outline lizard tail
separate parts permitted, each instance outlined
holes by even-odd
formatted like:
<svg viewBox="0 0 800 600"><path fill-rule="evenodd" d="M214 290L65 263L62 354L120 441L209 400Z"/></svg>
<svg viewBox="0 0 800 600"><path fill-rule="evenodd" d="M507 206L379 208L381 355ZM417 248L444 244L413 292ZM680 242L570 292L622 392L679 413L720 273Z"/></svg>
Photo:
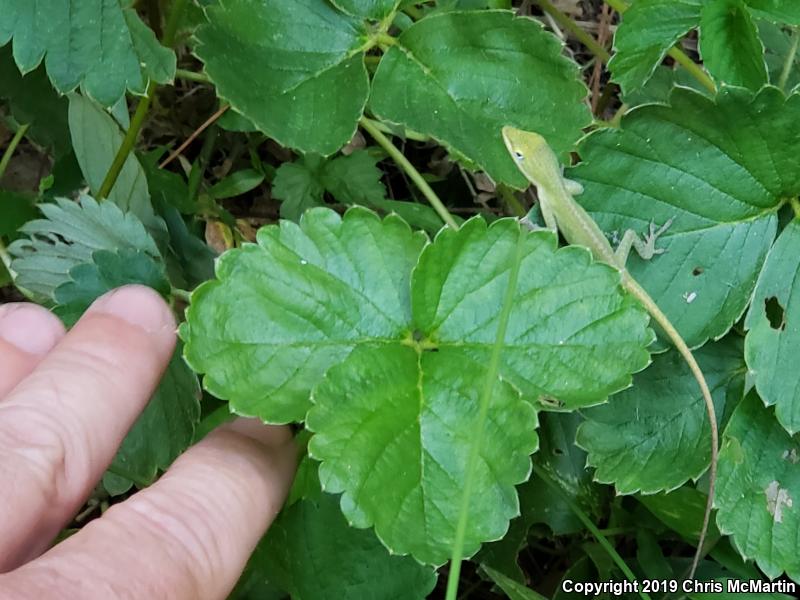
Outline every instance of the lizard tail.
<svg viewBox="0 0 800 600"><path fill-rule="evenodd" d="M709 470L709 486L708 497L697 547L687 579L693 579L699 562L704 554L704 547L710 522L714 499L716 483L719 446L719 437L716 413L710 391L704 376L690 349L679 333L645 290L625 272L623 272L623 285L641 302L652 317L663 329L689 367L701 390L710 424L711 438L711 458Z"/></svg>

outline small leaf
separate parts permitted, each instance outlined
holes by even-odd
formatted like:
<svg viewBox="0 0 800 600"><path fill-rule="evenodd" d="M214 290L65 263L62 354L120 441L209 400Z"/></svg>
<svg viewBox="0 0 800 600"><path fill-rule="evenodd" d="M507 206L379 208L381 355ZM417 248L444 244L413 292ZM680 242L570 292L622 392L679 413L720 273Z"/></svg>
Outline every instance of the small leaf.
<svg viewBox="0 0 800 600"><path fill-rule="evenodd" d="M703 5L700 26L701 30L700 43L700 51L704 65L716 80L757 90L767 82L767 72L764 57L764 48L759 38L755 25L743 0L712 0Z"/></svg>
<svg viewBox="0 0 800 600"><path fill-rule="evenodd" d="M232 0L206 9L209 23L198 28L196 54L205 64L205 70L216 86L218 95L265 133L283 145L303 151L329 155L347 143L354 134L368 94L369 84L363 56L368 34L365 23L361 19L342 13L326 0Z"/></svg>
<svg viewBox="0 0 800 600"><path fill-rule="evenodd" d="M110 115L89 99L77 94L71 94L69 98L69 121L74 149L82 171L92 193L97 194L117 152L123 141L123 133ZM150 201L146 177L141 165L134 154L129 154L114 186L107 199L118 205L123 211L133 213L147 225L155 218Z"/></svg>
<svg viewBox="0 0 800 600"><path fill-rule="evenodd" d="M489 567L483 566L482 568L506 595L509 600L546 600L546 597L499 572Z"/></svg>
<svg viewBox="0 0 800 600"><path fill-rule="evenodd" d="M776 211L784 198L800 194L800 167L793 149L800 130L800 95L785 96L769 86L756 95L739 88L723 88L715 101L681 88L671 95L670 106L648 105L632 112L622 120L622 130L604 130L589 136L580 148L583 162L568 174L583 184L585 191L578 199L611 238L618 241L627 228L645 234L651 222L660 225L674 219L657 244L666 252L647 262L632 254L627 263L632 276L649 292L692 348L724 335L741 316L748 303L777 227Z"/></svg>
<svg viewBox="0 0 800 600"><path fill-rule="evenodd" d="M98 250L122 251L127 250L141 251L155 260L160 259L160 254L152 238L145 229L141 221L129 213L124 213L115 204L108 202L99 205L92 197L82 196L79 204L65 199L57 199L55 204L43 203L38 205L45 218L30 221L19 230L30 239L19 239L8 248L13 257L12 268L18 274L16 284L45 298L54 299L55 288L70 280L69 272L77 265L93 262L93 253Z"/></svg>
<svg viewBox="0 0 800 600"><path fill-rule="evenodd" d="M154 36L140 20L134 11L122 8L118 0L50 0L40 4L10 0L0 0L0 13L4 16L0 26L0 45L4 45L13 38L13 54L20 71L26 73L36 68L43 59L48 74L56 89L62 93L72 92L79 84L93 98L106 107L111 106L124 95L126 89L138 94L144 94L149 75L161 82L169 81L174 74L174 53L159 46Z"/></svg>
<svg viewBox="0 0 800 600"><path fill-rule="evenodd" d="M277 169L272 189L272 197L281 201L280 213L282 218L299 221L302 214L307 210L315 207L322 206L325 189L320 180L319 172L322 166L323 159L315 155L309 155L294 163L284 162Z"/></svg>
<svg viewBox="0 0 800 600"><path fill-rule="evenodd" d="M319 479L325 492L343 493L341 503L344 514L355 527L375 526L376 532L393 553L409 554L425 564L441 565L449 558L458 519L467 463L479 408L479 397L487 371L486 363L475 361L458 347L442 347L436 352L418 351L401 343L360 346L343 363L331 369L313 393L314 406L307 416L307 427L315 433L309 444L309 455L322 462ZM484 442L475 475L475 491L469 505L469 521L464 548L466 557L474 553L483 541L500 539L506 532L509 520L520 511L514 486L528 478L530 471L530 455L538 446L535 411L510 384L497 379L491 395Z"/></svg>
<svg viewBox="0 0 800 600"><path fill-rule="evenodd" d="M380 117L432 136L485 171L495 180L522 188L527 183L508 155L500 134L502 126L509 124L542 134L559 154L566 154L581 135L581 129L590 123L585 101L586 87L580 80L577 65L563 56L561 43L534 19L515 17L511 11L447 12L427 17L417 22L401 34L397 44L385 53L374 76L370 107Z"/></svg>
<svg viewBox="0 0 800 600"><path fill-rule="evenodd" d="M437 578L432 569L424 567L409 557L392 556L371 532L350 528L339 510L336 498L327 494L321 494L311 499L301 500L285 510L270 528L268 533L256 550L252 563L266 578L289 592L294 600L310 600L322 598L392 598L423 599L433 590Z"/></svg>
<svg viewBox="0 0 800 600"><path fill-rule="evenodd" d="M578 430L577 443L589 452L588 464L597 468L595 478L602 483L613 483L620 494L628 494L639 491L650 493L675 489L690 479L696 480L708 467L710 456L710 430L704 402L695 379L682 357L674 350L656 357L651 367L634 377L634 386L614 396L608 404L585 411L586 421ZM695 354L709 385L718 415L724 414L726 406L734 405L742 397L745 371L741 355L741 345L731 339L704 347Z"/></svg>
<svg viewBox="0 0 800 600"><path fill-rule="evenodd" d="M343 361L357 345L379 339L400 340L408 329L410 319L409 276L425 241L424 235L414 233L398 217L388 217L382 221L365 209L350 209L342 219L333 211L319 208L306 212L299 225L286 221L259 229L257 243L224 253L216 265L217 280L201 285L194 293L182 334L186 342L186 359L196 371L206 373L203 384L212 394L231 401L233 411L275 422L302 420L310 404L309 394L330 366Z"/></svg>
<svg viewBox="0 0 800 600"><path fill-rule="evenodd" d="M797 551L797 533L800 522L797 504L800 497L800 474L797 464L800 459L800 444L789 435L774 418L770 409L766 408L754 392L747 396L734 413L723 435L719 464L718 483L715 503L718 509L717 522L721 533L732 535L734 544L744 559L754 559L766 576L773 579L785 571L794 580L800 579L800 555Z"/></svg>
<svg viewBox="0 0 800 600"><path fill-rule="evenodd" d="M673 45L690 30L700 23L702 0L637 0L625 13L614 37L614 53L608 65L613 74L613 80L619 83L624 93L629 93L641 87L647 82Z"/></svg>
<svg viewBox="0 0 800 600"><path fill-rule="evenodd" d="M136 476L137 480L152 482L160 471L166 470L174 460L188 448L192 441L195 428L200 418L200 389L197 377L186 365L182 358L182 349L179 344L155 392L144 410L126 436L112 463L112 470Z"/></svg>
<svg viewBox="0 0 800 600"><path fill-rule="evenodd" d="M356 150L350 155L336 157L325 164L320 175L321 180L326 190L333 195L337 201L347 205L358 204L373 208L385 198L386 194L385 188L381 182L382 172L377 166L378 159L365 150Z"/></svg>
<svg viewBox="0 0 800 600"><path fill-rule="evenodd" d="M217 200L233 197L246 193L256 188L264 181L264 174L252 169L245 169L231 174L210 188L208 192L211 197Z"/></svg>
<svg viewBox="0 0 800 600"><path fill-rule="evenodd" d="M68 325L72 325L96 298L113 289L128 284L139 284L148 286L157 291L163 296L168 296L170 289L170 285L161 262L149 254L140 250L125 248L118 251L106 250L97 250L92 253L91 262L76 265L69 270L69 280L59 285L53 293L53 298L59 306L59 313Z"/></svg>
<svg viewBox="0 0 800 600"><path fill-rule="evenodd" d="M800 288L796 275L800 267L800 222L796 219L787 225L769 252L764 269L759 278L745 325L748 330L745 342L745 358L759 394L767 406L776 405L775 413L778 421L791 435L800 429L800 398L796 392L800 383L800 371L796 368L798 343L800 345L800 311L797 300Z"/></svg>

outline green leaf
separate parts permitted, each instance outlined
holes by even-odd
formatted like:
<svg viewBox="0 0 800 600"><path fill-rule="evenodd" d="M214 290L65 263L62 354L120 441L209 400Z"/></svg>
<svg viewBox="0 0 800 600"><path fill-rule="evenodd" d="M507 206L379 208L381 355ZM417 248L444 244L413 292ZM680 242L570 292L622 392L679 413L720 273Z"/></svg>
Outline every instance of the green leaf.
<svg viewBox="0 0 800 600"><path fill-rule="evenodd" d="M614 53L608 65L613 74L613 80L617 82L626 94L644 85L675 43L700 22L702 2L698 0L637 0L625 13L614 37Z"/></svg>
<svg viewBox="0 0 800 600"><path fill-rule="evenodd" d="M800 94L785 98L777 89L768 87L755 96L740 88L724 88L715 101L681 88L671 96L671 106L645 106L624 117L621 130L605 130L589 136L580 148L583 163L568 173L584 185L585 191L578 199L614 241L619 239L627 228L645 234L651 221L660 224L675 219L657 244L666 251L648 262L631 255L627 268L657 302L691 347L723 336L740 317L748 303L777 227L776 211L784 198L800 194L800 167L793 148L800 131Z"/></svg>
<svg viewBox="0 0 800 600"><path fill-rule="evenodd" d="M252 169L244 169L231 174L226 177L210 188L208 192L211 197L217 200L234 197L243 194L256 188L264 181L264 174Z"/></svg>
<svg viewBox="0 0 800 600"><path fill-rule="evenodd" d="M273 182L272 197L281 200L281 217L297 221L305 210L322 205L325 192L329 193L339 202L346 204L358 204L370 207L379 206L385 197L385 188L381 182L382 172L376 167L377 159L365 150L356 150L352 154L331 159L325 159L317 155L307 155L293 163L285 162L278 168ZM441 224L441 220L437 218L437 231Z"/></svg>
<svg viewBox="0 0 800 600"><path fill-rule="evenodd" d="M432 136L488 173L494 180L523 188L527 183L510 158L499 134L502 126L511 124L522 129L537 131L563 156L571 149L590 119L585 101L586 87L580 80L577 65L562 55L562 44L533 19L516 17L509 11L446 12L417 21L399 36L398 43L385 53L374 76L370 107L380 117Z"/></svg>
<svg viewBox="0 0 800 600"><path fill-rule="evenodd" d="M702 7L700 27L700 51L704 65L717 81L758 90L767 82L767 72L764 57L764 48L759 38L755 25L743 0L711 0Z"/></svg>
<svg viewBox="0 0 800 600"><path fill-rule="evenodd" d="M761 273L745 323L748 330L745 343L745 358L758 393L768 406L775 405L776 418L791 435L800 429L800 399L796 393L800 383L800 373L796 367L796 354L800 338L798 295L800 288L796 275L800 267L800 221L796 219L787 225L769 252L764 269Z"/></svg>
<svg viewBox="0 0 800 600"><path fill-rule="evenodd" d="M787 60L792 52L792 35L780 26L765 20L761 20L757 23L759 36L765 48L765 60L768 69L770 82L777 85L779 81ZM787 90L794 90L800 83L800 55L795 54L785 88Z"/></svg>
<svg viewBox="0 0 800 600"><path fill-rule="evenodd" d="M337 157L327 162L321 172L320 177L325 188L337 201L348 205L357 204L374 208L386 195L385 187L381 182L382 172L377 166L378 159L365 150L356 150L350 155Z"/></svg>
<svg viewBox="0 0 800 600"><path fill-rule="evenodd" d="M182 349L179 343L157 389L146 407L126 436L110 467L117 472L133 475L140 481L153 482L159 471L166 470L174 460L190 446L196 426L200 418L200 387L197 377L186 365L182 358Z"/></svg>
<svg viewBox="0 0 800 600"><path fill-rule="evenodd" d="M161 260L143 251L124 247L118 251L108 250L97 250L92 253L91 262L76 265L69 270L69 280L59 285L53 293L53 299L59 306L59 314L68 325L72 325L96 298L113 289L128 284L141 284L152 288L166 297L171 289Z"/></svg>
<svg viewBox="0 0 800 600"><path fill-rule="evenodd" d="M368 18L374 20L380 20L388 16L397 6L400 0L331 0L332 4L344 12L357 17Z"/></svg>
<svg viewBox="0 0 800 600"><path fill-rule="evenodd" d="M349 526L339 510L336 498L328 494L322 494L312 499L301 500L285 510L272 526L256 551L256 561L266 578L288 591L294 600L311 600L321 598L394 598L423 599L433 590L437 577L432 569L424 567L411 558L391 555L371 531L358 530Z"/></svg>
<svg viewBox="0 0 800 600"><path fill-rule="evenodd" d="M322 206L325 190L320 178L320 172L324 159L316 155L307 155L295 163L284 162L277 168L272 190L272 197L281 201L280 213L282 218L294 221L299 221L302 214L307 210L315 207Z"/></svg>
<svg viewBox="0 0 800 600"><path fill-rule="evenodd" d="M18 274L16 284L44 298L53 300L56 288L70 280L70 271L78 265L93 262L93 253L98 250L120 251L129 250L140 251L155 260L160 260L160 255L155 243L142 224L133 214L122 212L119 207L109 202L98 204L92 197L82 196L79 203L64 199L57 199L54 204L42 203L38 205L45 218L30 221L21 228L20 232L30 237L15 241L8 249L13 257L12 268Z"/></svg>
<svg viewBox="0 0 800 600"><path fill-rule="evenodd" d="M331 210L319 208L306 212L298 225L288 221L258 230L257 243L227 252L217 261L216 278L195 290L182 334L186 342L186 359L196 371L206 373L203 384L213 395L231 401L234 412L277 422L301 421L310 405L309 394L330 366L343 361L357 345L382 339L399 340L407 333L410 321L409 284L411 270L425 242L425 235L413 233L397 216L382 221L365 209L351 209L343 219Z"/></svg>
<svg viewBox="0 0 800 600"><path fill-rule="evenodd" d="M25 224L39 216L39 212L36 206L34 199L18 193L0 189L0 237L5 236L11 236L15 237L17 230Z"/></svg>
<svg viewBox="0 0 800 600"><path fill-rule="evenodd" d="M26 135L43 146L52 147L56 156L60 157L68 153L71 148L67 118L67 100L59 96L52 87L43 68L38 68L23 77L14 63L10 46L0 48L0 98L6 99L10 106L12 116L21 124L31 124L30 128Z"/></svg>
<svg viewBox="0 0 800 600"><path fill-rule="evenodd" d="M774 418L770 409L766 408L755 393L751 393L737 408L723 434L715 504L718 508L717 523L722 533L732 535L734 544L745 559L754 559L764 573L772 580L784 571L794 580L800 579L800 555L797 551L797 535L800 519L796 506L800 493L800 472L797 467L800 456L800 444L788 434Z"/></svg>
<svg viewBox="0 0 800 600"><path fill-rule="evenodd" d="M368 39L367 25L360 19L343 13L325 0L298 0L291 2L280 0L231 0L222 4L207 8L209 23L198 28L196 54L205 64L205 70L216 86L218 95L265 133L283 145L304 151L330 155L353 137L367 97L369 83L364 61L364 52Z"/></svg>
<svg viewBox="0 0 800 600"><path fill-rule="evenodd" d="M614 396L609 403L586 411L586 422L578 429L577 443L589 452L588 464L597 468L595 478L602 483L613 483L620 494L628 494L639 491L647 494L675 489L690 479L696 480L708 467L710 458L710 431L704 403L697 382L685 362L675 350L656 357L651 367L634 377L634 386ZM725 407L738 402L743 392L745 366L742 360L741 345L734 340L727 340L704 347L695 354L708 383L718 415L724 414Z"/></svg>
<svg viewBox="0 0 800 600"><path fill-rule="evenodd" d="M745 0L751 9L758 11L760 15L773 21L777 22L800 25L800 5L793 0Z"/></svg>
<svg viewBox="0 0 800 600"><path fill-rule="evenodd" d="M637 500L647 508L656 518L685 539L695 541L699 538L707 502L707 495L691 487L684 486L667 493L661 493L645 495L641 494L636 496ZM709 524L708 540L719 538L719 532L713 520Z"/></svg>
<svg viewBox="0 0 800 600"><path fill-rule="evenodd" d="M547 600L546 597L531 589L508 577L502 573L484 565L482 568L486 573L506 595L509 600Z"/></svg>
<svg viewBox="0 0 800 600"><path fill-rule="evenodd" d="M587 250L576 246L556 250L556 238L546 231L527 237L505 345L501 357L501 376L521 390L525 398L550 408L569 410L603 402L608 395L629 386L632 373L643 369L649 363L649 355L645 349L652 339L652 332L647 327L647 315L632 298L619 294L619 273L603 264L593 263ZM412 281L412 299L415 329L427 333L434 344L459 346L479 362L487 356L487 348L493 345L509 267L514 257L516 223L508 219L487 226L483 220L471 219L458 232L443 229L421 256Z"/></svg>
<svg viewBox="0 0 800 600"><path fill-rule="evenodd" d="M124 135L112 117L98 105L87 98L73 93L69 98L69 122L73 145L81 169L93 195L97 194L117 152L122 143ZM116 204L124 211L133 213L147 225L154 219L145 173L135 155L131 153L126 160L114 186L107 199Z"/></svg>
<svg viewBox="0 0 800 600"><path fill-rule="evenodd" d="M479 408L479 395L488 374L486 363L475 360L459 347L440 347L437 352L421 352L398 342L360 346L341 364L331 369L313 393L314 406L307 415L307 427L316 433L309 443L309 455L322 462L319 479L325 492L344 493L340 504L346 517L355 527L375 526L376 533L395 554L411 554L425 564L442 564L449 558L459 514L467 462ZM520 512L514 486L528 478L531 469L529 455L538 447L536 412L510 384L498 379L493 386L485 429L486 440L476 469L475 490L469 505L469 525L464 547L466 557L474 553L483 541L500 539L506 532L509 520Z"/></svg>
<svg viewBox="0 0 800 600"><path fill-rule="evenodd" d="M56 89L63 94L72 91L79 85L103 106L111 106L128 90L138 94L144 94L148 76L163 84L174 76L175 58L173 52L160 46L152 33L140 20L133 10L122 8L117 0L45 0L35 3L0 0L0 14L4 15L0 27L0 45L6 45L13 37L13 54L20 71L26 73L36 68L43 59L48 74Z"/></svg>

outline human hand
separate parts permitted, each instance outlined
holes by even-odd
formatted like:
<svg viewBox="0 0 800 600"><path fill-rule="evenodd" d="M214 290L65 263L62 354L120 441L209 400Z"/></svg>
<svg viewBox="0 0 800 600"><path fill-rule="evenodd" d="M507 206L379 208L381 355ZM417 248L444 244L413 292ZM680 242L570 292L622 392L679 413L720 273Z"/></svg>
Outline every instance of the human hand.
<svg viewBox="0 0 800 600"><path fill-rule="evenodd" d="M140 286L126 286L99 298L67 335L59 320L43 308L29 304L5 304L0 309L0 598L104 598L172 598L181 599L224 598L236 582L252 550L282 505L295 470L296 454L288 427L268 427L252 420L239 419L216 429L175 461L167 473L152 486L115 505L66 540L46 551L53 539L80 508L108 466L122 440L151 395L175 347L175 323L169 308L155 292Z"/></svg>

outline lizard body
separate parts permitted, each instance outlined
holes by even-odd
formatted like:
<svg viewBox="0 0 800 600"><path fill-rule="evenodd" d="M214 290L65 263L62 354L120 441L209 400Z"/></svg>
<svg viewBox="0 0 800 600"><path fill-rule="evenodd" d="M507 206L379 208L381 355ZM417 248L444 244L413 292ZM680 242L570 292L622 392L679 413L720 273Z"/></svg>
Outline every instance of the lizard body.
<svg viewBox="0 0 800 600"><path fill-rule="evenodd" d="M595 260L606 263L619 270L622 286L640 302L655 321L659 324L688 365L701 390L710 423L711 433L711 461L709 471L709 493L698 545L689 576L692 578L702 554L713 505L718 455L718 431L715 410L709 389L702 372L691 351L679 333L649 295L628 272L625 265L628 253L633 247L643 258L648 259L664 251L655 248L655 239L671 224L671 220L658 230L652 225L644 241L639 240L635 232L630 230L625 233L616 251L612 247L602 230L585 210L572 196L583 191L580 185L564 178L558 159L541 135L507 126L501 132L507 148L519 169L532 184L536 186L541 213L547 227L555 232L560 231L569 243L583 246L590 250Z"/></svg>

